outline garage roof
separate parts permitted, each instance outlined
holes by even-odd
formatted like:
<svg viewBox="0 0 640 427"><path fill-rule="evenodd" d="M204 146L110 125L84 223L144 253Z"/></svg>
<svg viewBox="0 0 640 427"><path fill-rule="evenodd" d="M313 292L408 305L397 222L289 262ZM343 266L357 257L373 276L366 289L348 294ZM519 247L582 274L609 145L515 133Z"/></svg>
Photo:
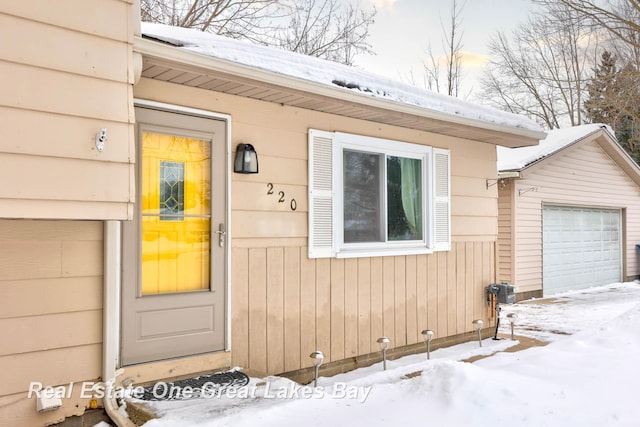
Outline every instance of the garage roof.
<svg viewBox="0 0 640 427"><path fill-rule="evenodd" d="M499 175L504 178L521 177L532 169L541 165L553 156L579 144L594 141L640 186L640 168L619 144L611 127L603 124L589 124L578 126L553 130L548 133L547 137L536 146L532 146L516 148L497 147L497 160Z"/></svg>

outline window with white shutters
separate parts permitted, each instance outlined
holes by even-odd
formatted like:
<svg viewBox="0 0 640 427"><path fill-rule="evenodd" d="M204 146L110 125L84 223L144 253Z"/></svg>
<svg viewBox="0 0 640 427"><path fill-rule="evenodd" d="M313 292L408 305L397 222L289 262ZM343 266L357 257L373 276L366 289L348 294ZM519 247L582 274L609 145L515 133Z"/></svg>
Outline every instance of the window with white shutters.
<svg viewBox="0 0 640 427"><path fill-rule="evenodd" d="M355 257L426 253L450 250L450 167L448 150L415 144L350 134L309 130L309 257Z"/></svg>

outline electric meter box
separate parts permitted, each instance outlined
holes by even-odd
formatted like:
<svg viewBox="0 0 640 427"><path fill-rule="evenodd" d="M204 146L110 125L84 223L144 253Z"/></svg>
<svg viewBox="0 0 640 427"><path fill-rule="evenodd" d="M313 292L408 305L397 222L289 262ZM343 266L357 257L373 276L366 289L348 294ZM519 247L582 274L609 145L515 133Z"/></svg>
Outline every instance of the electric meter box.
<svg viewBox="0 0 640 427"><path fill-rule="evenodd" d="M515 292L515 287L510 283L503 282L503 283L489 285L495 290L497 290L496 297L496 301L499 303L503 303L510 304L515 303L516 299Z"/></svg>

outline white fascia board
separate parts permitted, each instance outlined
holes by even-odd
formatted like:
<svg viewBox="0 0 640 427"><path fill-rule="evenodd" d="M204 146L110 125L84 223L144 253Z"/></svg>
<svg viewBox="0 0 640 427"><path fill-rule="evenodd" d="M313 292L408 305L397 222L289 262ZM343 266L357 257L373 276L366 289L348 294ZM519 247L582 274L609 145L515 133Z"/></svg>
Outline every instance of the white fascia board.
<svg viewBox="0 0 640 427"><path fill-rule="evenodd" d="M498 173L498 177L499 179L518 178L520 177L520 172L518 171L499 171Z"/></svg>
<svg viewBox="0 0 640 427"><path fill-rule="evenodd" d="M546 138L546 132L532 130L511 126L501 125L480 120L457 116L421 107L401 103L396 101L378 98L363 94L338 88L333 88L322 84L251 67L231 61L212 57L155 41L135 36L134 43L134 51L144 55L182 64L233 75L257 81L341 100L392 111L488 130L510 134L533 139L537 141Z"/></svg>

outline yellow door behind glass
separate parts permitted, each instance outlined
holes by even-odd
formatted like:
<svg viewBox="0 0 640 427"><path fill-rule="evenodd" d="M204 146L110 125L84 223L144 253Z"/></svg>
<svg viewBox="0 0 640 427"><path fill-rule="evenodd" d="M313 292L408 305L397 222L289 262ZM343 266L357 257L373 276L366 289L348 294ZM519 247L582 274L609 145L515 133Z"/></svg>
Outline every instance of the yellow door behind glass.
<svg viewBox="0 0 640 427"><path fill-rule="evenodd" d="M211 233L210 172L211 157L209 141L169 135L144 132L142 138L141 206L142 216L142 295L203 290L210 289L210 237Z"/></svg>

